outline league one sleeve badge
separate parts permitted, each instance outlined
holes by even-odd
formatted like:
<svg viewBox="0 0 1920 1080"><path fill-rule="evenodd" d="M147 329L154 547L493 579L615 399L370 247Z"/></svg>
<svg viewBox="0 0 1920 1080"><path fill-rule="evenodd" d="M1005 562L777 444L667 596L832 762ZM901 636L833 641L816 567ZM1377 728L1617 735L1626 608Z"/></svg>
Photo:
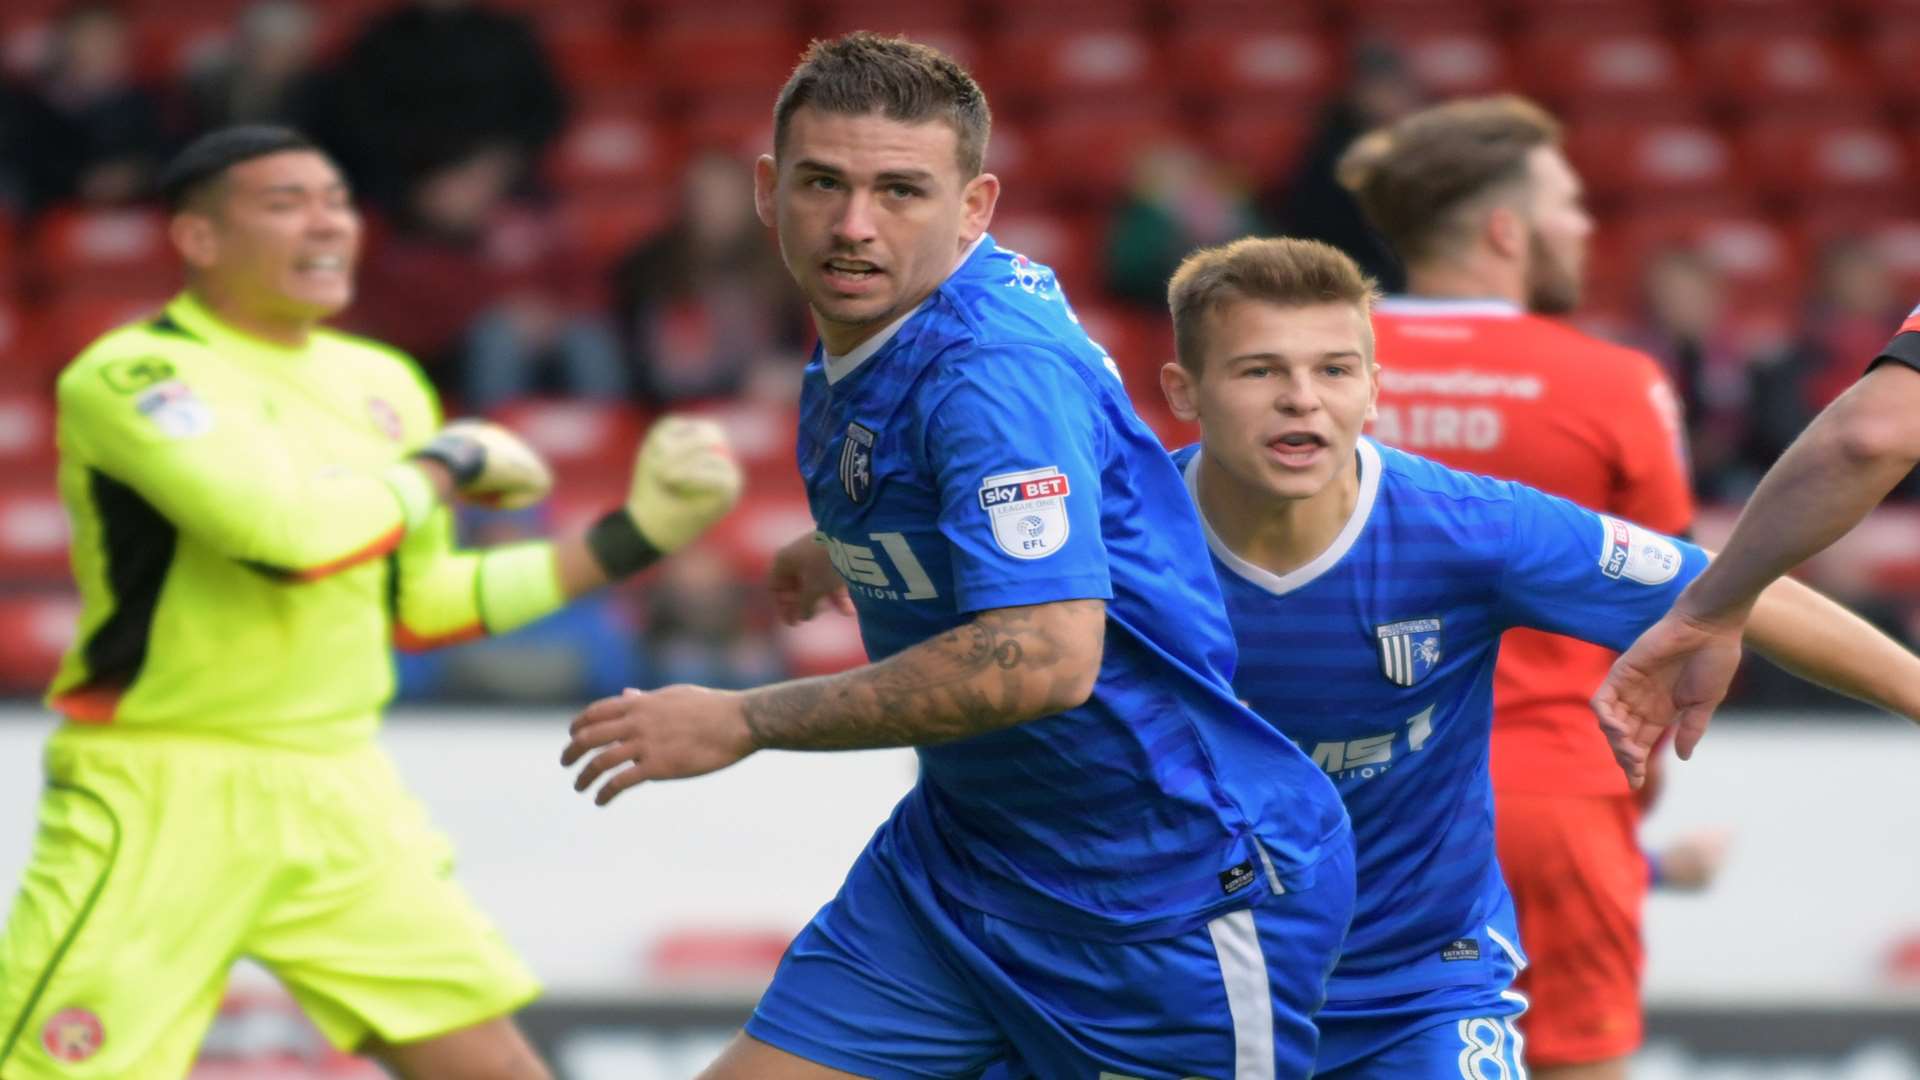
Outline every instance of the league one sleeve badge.
<svg viewBox="0 0 1920 1080"><path fill-rule="evenodd" d="M1065 502L1070 489L1068 478L1055 465L1041 468L987 477L979 489L980 507L988 514L996 543L1007 555L1026 560L1040 559L1053 554L1064 545L1068 537L1070 523Z"/></svg>

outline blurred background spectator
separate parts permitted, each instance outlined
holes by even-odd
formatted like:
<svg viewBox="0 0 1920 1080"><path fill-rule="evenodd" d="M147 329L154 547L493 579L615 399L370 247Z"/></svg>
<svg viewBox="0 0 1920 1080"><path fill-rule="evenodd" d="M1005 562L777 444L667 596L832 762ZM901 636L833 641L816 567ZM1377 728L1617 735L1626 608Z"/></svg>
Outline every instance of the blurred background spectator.
<svg viewBox="0 0 1920 1080"><path fill-rule="evenodd" d="M53 25L44 61L32 85L32 105L37 113L26 148L31 187L30 201L35 207L69 199L101 204L120 204L145 195L166 148L160 100L136 79L131 28L118 8L108 3L81 3L67 9Z"/></svg>
<svg viewBox="0 0 1920 1080"><path fill-rule="evenodd" d="M662 408L692 400L736 396L753 389L761 396L791 400L797 395L799 363L809 332L805 309L767 232L754 211L752 173L745 161L727 153L711 150L699 154L685 167L677 215L663 231L624 256L614 270L614 312L624 333L635 390L645 402Z"/></svg>
<svg viewBox="0 0 1920 1080"><path fill-rule="evenodd" d="M1113 215L1106 243L1106 285L1111 296L1159 313L1167 307L1167 283L1183 258L1195 248L1220 244L1261 231L1251 200L1219 166L1186 142L1168 140L1147 146L1134 163L1132 183Z"/></svg>
<svg viewBox="0 0 1920 1080"><path fill-rule="evenodd" d="M314 14L301 0L261 0L246 7L239 17L232 42L188 71L183 90L184 126L189 131L204 131L236 123L281 123L315 131L326 126L321 111L328 88L316 63L319 45Z"/></svg>
<svg viewBox="0 0 1920 1080"><path fill-rule="evenodd" d="M1724 278L1704 255L1685 246L1659 250L1644 270L1641 322L1629 343L1653 356L1665 368L1682 401L1696 495L1701 499L1744 499L1760 478L1748 446L1752 392L1747 357L1736 340L1726 314Z"/></svg>

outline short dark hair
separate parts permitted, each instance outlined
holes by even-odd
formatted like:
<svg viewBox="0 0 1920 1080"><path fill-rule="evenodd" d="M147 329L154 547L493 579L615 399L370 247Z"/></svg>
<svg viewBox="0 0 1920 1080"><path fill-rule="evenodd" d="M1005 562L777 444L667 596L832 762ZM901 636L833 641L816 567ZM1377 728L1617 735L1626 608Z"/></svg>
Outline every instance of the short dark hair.
<svg viewBox="0 0 1920 1080"><path fill-rule="evenodd" d="M1256 301L1292 308L1327 303L1351 304L1361 315L1364 352L1371 361L1375 343L1370 318L1373 303L1379 295L1377 285L1349 256L1329 244L1311 239L1247 237L1218 247L1200 249L1185 257L1168 284L1169 305L1175 330L1177 360L1195 375L1203 371L1206 324L1214 313L1233 302Z"/></svg>
<svg viewBox="0 0 1920 1080"><path fill-rule="evenodd" d="M328 156L319 145L303 133L290 127L260 124L224 127L200 136L175 155L162 171L158 180L158 191L170 211L181 210L218 183L233 166L268 155L291 151L308 151Z"/></svg>
<svg viewBox="0 0 1920 1080"><path fill-rule="evenodd" d="M791 117L802 105L844 115L863 115L878 111L891 120L913 123L942 119L956 131L961 172L968 180L982 172L991 125L990 111L983 91L962 66L937 49L899 37L856 31L832 40L813 40L777 97L774 112L774 143L776 156L780 153Z"/></svg>
<svg viewBox="0 0 1920 1080"><path fill-rule="evenodd" d="M1405 262L1415 262L1441 255L1461 224L1455 213L1496 187L1524 179L1530 152L1560 144L1561 126L1540 106L1515 94L1447 102L1412 113L1390 126L1365 135L1347 150L1338 164L1338 179L1356 198L1367 218Z"/></svg>

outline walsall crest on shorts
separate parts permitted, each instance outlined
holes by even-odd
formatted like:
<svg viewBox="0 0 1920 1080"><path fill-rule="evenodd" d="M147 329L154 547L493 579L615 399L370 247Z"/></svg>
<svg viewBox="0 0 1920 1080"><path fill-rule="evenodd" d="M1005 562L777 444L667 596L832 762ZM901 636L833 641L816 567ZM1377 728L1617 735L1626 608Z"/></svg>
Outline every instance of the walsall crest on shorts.
<svg viewBox="0 0 1920 1080"><path fill-rule="evenodd" d="M867 498L872 486L872 452L876 437L874 432L856 422L849 424L843 445L839 469L844 491L853 503L860 504Z"/></svg>
<svg viewBox="0 0 1920 1080"><path fill-rule="evenodd" d="M1376 634L1380 645L1382 672L1392 682L1401 686L1412 686L1428 675L1438 664L1441 658L1441 621L1435 617L1376 625Z"/></svg>
<svg viewBox="0 0 1920 1080"><path fill-rule="evenodd" d="M89 1009L71 1006L55 1013L44 1026L41 1039L43 1050L57 1062L76 1063L86 1061L99 1051L104 1041L104 1031L100 1019Z"/></svg>

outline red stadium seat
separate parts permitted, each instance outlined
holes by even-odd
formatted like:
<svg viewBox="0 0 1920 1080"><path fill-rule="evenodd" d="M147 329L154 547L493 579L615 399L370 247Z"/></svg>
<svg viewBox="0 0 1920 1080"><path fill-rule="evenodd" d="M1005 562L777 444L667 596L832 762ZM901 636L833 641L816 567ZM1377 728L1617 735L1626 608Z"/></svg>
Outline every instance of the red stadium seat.
<svg viewBox="0 0 1920 1080"><path fill-rule="evenodd" d="M1057 197L1084 208L1117 196L1130 182L1137 157L1150 144L1176 136L1183 126L1171 103L1160 97L1154 99L1068 106L1051 110L1030 126L1032 136L1029 166L1022 182L1039 184Z"/></svg>
<svg viewBox="0 0 1920 1080"><path fill-rule="evenodd" d="M1742 30L1707 38L1698 49L1705 90L1723 104L1772 120L1785 110L1859 118L1872 100L1862 61L1827 36L1810 33L1764 33Z"/></svg>
<svg viewBox="0 0 1920 1080"><path fill-rule="evenodd" d="M1745 163L1760 188L1777 196L1804 200L1817 197L1877 198L1891 205L1908 203L1915 175L1905 147L1893 132L1868 124L1788 124L1762 119L1754 123L1742 140Z"/></svg>
<svg viewBox="0 0 1920 1080"><path fill-rule="evenodd" d="M658 185L631 190L577 195L562 201L558 208L559 218L573 245L590 267L607 268L642 241L658 232L671 218L676 206L676 192Z"/></svg>
<svg viewBox="0 0 1920 1080"><path fill-rule="evenodd" d="M143 295L134 292L97 294L83 287L76 291L57 294L37 312L36 321L40 323L35 351L52 370L64 365L96 338L125 323L154 317L172 295L171 290L150 292Z"/></svg>
<svg viewBox="0 0 1920 1080"><path fill-rule="evenodd" d="M619 25L584 19L570 19L543 27L541 36L557 73L568 86L577 92L590 94L599 91L630 89L636 84L638 74L646 70L646 47L643 39L622 31Z"/></svg>
<svg viewBox="0 0 1920 1080"><path fill-rule="evenodd" d="M55 288L82 284L89 292L154 292L156 288L170 290L181 275L166 234L166 217L157 210L138 208L100 208L65 206L43 213L32 234L33 269Z"/></svg>
<svg viewBox="0 0 1920 1080"><path fill-rule="evenodd" d="M1203 137L1213 159L1237 171L1241 180L1256 190L1275 185L1291 175L1315 129L1315 118L1304 112L1293 111L1264 101L1237 101L1224 104L1203 127Z"/></svg>
<svg viewBox="0 0 1920 1080"><path fill-rule="evenodd" d="M1515 11L1525 30L1530 33L1573 34L1640 34L1659 33L1666 29L1666 12L1658 0L1516 0Z"/></svg>
<svg viewBox="0 0 1920 1080"><path fill-rule="evenodd" d="M8 644L0 652L0 692L21 694L42 692L52 679L63 654L75 639L79 615L78 599L66 591L37 591L0 595L0 639Z"/></svg>
<svg viewBox="0 0 1920 1080"><path fill-rule="evenodd" d="M832 674L866 664L868 660L856 621L837 612L829 611L797 627L779 627L778 641L785 666L793 677Z"/></svg>
<svg viewBox="0 0 1920 1080"><path fill-rule="evenodd" d="M643 427L638 410L625 403L576 398L538 398L513 402L494 410L493 419L519 434L551 463L556 473L564 478L571 474L620 482L626 479Z"/></svg>
<svg viewBox="0 0 1920 1080"><path fill-rule="evenodd" d="M758 96L767 108L797 61L804 42L786 23L712 22L673 19L656 26L645 36L649 54L645 71L664 88L693 96L715 93Z"/></svg>
<svg viewBox="0 0 1920 1080"><path fill-rule="evenodd" d="M799 537L804 536L814 530L814 521L796 472L789 463L790 484L783 488L750 484L741 504L708 533L703 542L725 556L737 575L746 580L764 581L777 550Z"/></svg>
<svg viewBox="0 0 1920 1080"><path fill-rule="evenodd" d="M1901 295L1920 299L1920 214L1875 215L1870 209L1843 204L1808 215L1799 223L1798 232L1803 250L1816 252L1833 241L1844 238L1863 238L1878 252L1897 281Z"/></svg>
<svg viewBox="0 0 1920 1080"><path fill-rule="evenodd" d="M1636 293L1648 261L1664 247L1685 247L1699 252L1720 272L1729 287L1729 296L1743 307L1791 308L1798 299L1807 265L1798 235L1766 218L1753 215L1708 215L1679 211L1671 213L1638 213L1608 230L1622 238L1622 253Z"/></svg>
<svg viewBox="0 0 1920 1080"><path fill-rule="evenodd" d="M946 42L970 37L976 29L978 21L966 0L920 0L913 4L901 4L894 0L826 0L818 10L818 31L823 35L835 35L861 29L890 34L900 33L946 50Z"/></svg>
<svg viewBox="0 0 1920 1080"><path fill-rule="evenodd" d="M1142 31L1122 26L1054 30L1047 27L1005 31L990 40L987 63L977 73L991 100L1043 98L1054 102L1065 96L1095 97L1148 90L1165 77L1154 41Z"/></svg>
<svg viewBox="0 0 1920 1080"><path fill-rule="evenodd" d="M582 112L575 118L551 153L551 177L557 186L572 193L587 190L629 190L646 185L671 184L676 179L679 163L677 132L667 128L638 107L602 108Z"/></svg>
<svg viewBox="0 0 1920 1080"><path fill-rule="evenodd" d="M720 423L727 434L734 454L755 487L779 489L793 488L797 492L798 474L794 456L799 422L797 405L787 401L773 402L752 398L734 398L677 407L675 411L712 419Z"/></svg>
<svg viewBox="0 0 1920 1080"><path fill-rule="evenodd" d="M1276 3L1271 0L1188 0L1171 4L1168 13L1176 33L1202 30L1237 29L1247 33L1298 32L1315 33L1325 31L1323 13L1319 5L1304 3Z"/></svg>
<svg viewBox="0 0 1920 1080"><path fill-rule="evenodd" d="M142 77L155 82L172 82L219 58L229 50L234 41L234 24L231 15L216 11L170 12L164 17L138 19L135 23L137 69Z"/></svg>
<svg viewBox="0 0 1920 1080"><path fill-rule="evenodd" d="M1920 2L1916 2L1909 14L1877 23L1870 27L1864 38L1864 51L1876 84L1875 89L1882 97L1908 109L1920 107L1920 78L1915 77L1920 70Z"/></svg>
<svg viewBox="0 0 1920 1080"><path fill-rule="evenodd" d="M1571 160L1595 195L1645 195L1716 194L1731 187L1736 178L1735 157L1731 143L1714 128L1696 124L1615 122L1596 120L1577 125L1569 132L1566 145Z"/></svg>
<svg viewBox="0 0 1920 1080"><path fill-rule="evenodd" d="M1347 0L1339 6L1349 32L1357 36L1385 35L1394 36L1406 31L1422 32L1468 32L1483 33L1491 29L1497 20L1494 5L1481 0Z"/></svg>
<svg viewBox="0 0 1920 1080"><path fill-rule="evenodd" d="M1036 32L1063 31L1069 28L1088 29L1141 28L1151 19L1150 0L1048 0L1042 4L1030 0L983 0L976 6L990 25L1004 29Z"/></svg>
<svg viewBox="0 0 1920 1080"><path fill-rule="evenodd" d="M52 399L47 393L24 389L0 391L0 487L25 481L43 483L51 480L54 455L54 412Z"/></svg>
<svg viewBox="0 0 1920 1080"><path fill-rule="evenodd" d="M1259 105L1271 109L1278 94L1313 100L1325 96L1336 84L1341 68L1340 58L1325 36L1309 30L1252 31L1230 26L1208 26L1178 31L1171 42L1171 70L1179 85L1190 92L1227 97L1238 95L1262 95Z"/></svg>
<svg viewBox="0 0 1920 1080"><path fill-rule="evenodd" d="M682 135L688 149L718 149L751 158L772 151L772 91L765 98L758 96L723 95L693 102L682 117Z"/></svg>
<svg viewBox="0 0 1920 1080"><path fill-rule="evenodd" d="M1834 28L1839 4L1807 3L1803 0L1688 0L1690 22L1698 33L1711 34L1761 31L1784 33L1822 33Z"/></svg>
<svg viewBox="0 0 1920 1080"><path fill-rule="evenodd" d="M0 577L16 581L63 581L67 574L70 527L65 511L52 484L52 469L48 468L41 474L43 486L0 487Z"/></svg>
<svg viewBox="0 0 1920 1080"><path fill-rule="evenodd" d="M1410 68L1420 83L1431 92L1441 96L1482 94L1512 87L1513 79L1504 47L1499 39L1491 34L1470 30L1428 30L1423 28L1390 34L1390 39L1405 55Z"/></svg>
<svg viewBox="0 0 1920 1080"><path fill-rule="evenodd" d="M1563 107L1576 105L1596 113L1617 114L1630 109L1636 117L1649 118L1653 111L1675 119L1677 110L1693 111L1695 81L1685 55L1665 36L1655 33L1572 33L1557 31L1524 38L1516 51L1527 59L1530 85L1543 97Z"/></svg>

